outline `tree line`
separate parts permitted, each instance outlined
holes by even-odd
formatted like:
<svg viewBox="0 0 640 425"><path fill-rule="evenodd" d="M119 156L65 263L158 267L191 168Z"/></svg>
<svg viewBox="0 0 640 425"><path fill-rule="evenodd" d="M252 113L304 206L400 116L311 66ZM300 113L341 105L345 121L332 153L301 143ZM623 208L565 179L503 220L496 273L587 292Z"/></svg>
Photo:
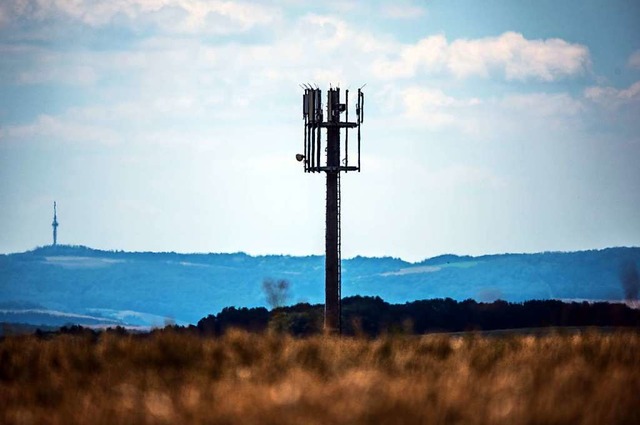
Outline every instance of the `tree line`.
<svg viewBox="0 0 640 425"><path fill-rule="evenodd" d="M552 327L640 327L640 310L621 303L593 302L564 302L557 300L533 300L520 303L512 303L500 300L488 303L478 302L474 300L457 301L450 298L422 300L401 304L389 304L379 297L353 296L342 299L342 312L341 323L342 333L348 335L364 335L373 337L388 333L400 333L419 334L441 332L484 331L506 329ZM322 332L324 305L300 303L295 305L275 308L270 311L264 307L250 308L227 307L217 314L202 318L195 327L201 334L221 335L231 328L238 328L254 332L262 332L269 329L299 336L311 335Z"/></svg>
<svg viewBox="0 0 640 425"><path fill-rule="evenodd" d="M353 296L342 299L341 331L343 335L374 337L390 334L422 334L442 332L464 332L538 328L593 327L618 328L623 327L640 329L640 308L634 308L622 303L594 302L565 302L557 300L533 300L520 303L512 303L500 300L488 303L471 300L457 301L450 298L422 300L401 304L389 304L379 297ZM227 307L218 313L209 315L198 321L197 325L169 325L165 329L208 336L221 336L233 328L255 333L271 331L302 337L323 333L323 304L298 303L294 305L274 308L270 310L264 307L245 308ZM98 332L78 325L61 327L58 331L36 331L37 335L44 337L57 333L86 334L90 333L97 337ZM106 331L121 334L129 333L124 327L117 327Z"/></svg>

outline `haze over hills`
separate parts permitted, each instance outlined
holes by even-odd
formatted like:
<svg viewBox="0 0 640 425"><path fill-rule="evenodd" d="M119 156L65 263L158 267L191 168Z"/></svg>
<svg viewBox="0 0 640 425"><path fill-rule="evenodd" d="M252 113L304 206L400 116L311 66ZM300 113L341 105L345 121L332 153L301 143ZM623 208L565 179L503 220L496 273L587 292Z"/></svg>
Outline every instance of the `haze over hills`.
<svg viewBox="0 0 640 425"><path fill-rule="evenodd" d="M173 321L179 324L192 323L227 306L246 307L267 306L261 283L266 279L285 279L290 282L291 294L289 304L300 302L319 303L324 302L324 258L320 256L295 257L278 255L252 256L243 253L221 254L190 254L104 251L78 246L49 246L22 253L0 255L0 322L58 325L73 323L98 326L122 324L148 326ZM378 258L357 257L343 261L342 297L354 295L379 296L392 304L432 298L474 299L480 301L502 300L517 302L533 299L600 300L620 301L625 297L620 275L623 264L640 265L640 247L562 253L514 254L487 255L479 257L444 255L413 263L390 257Z"/></svg>

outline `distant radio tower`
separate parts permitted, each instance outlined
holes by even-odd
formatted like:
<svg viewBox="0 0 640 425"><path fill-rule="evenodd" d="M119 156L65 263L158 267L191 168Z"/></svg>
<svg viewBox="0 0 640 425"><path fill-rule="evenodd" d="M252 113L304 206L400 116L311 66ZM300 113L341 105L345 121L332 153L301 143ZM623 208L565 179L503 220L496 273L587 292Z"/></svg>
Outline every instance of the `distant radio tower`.
<svg viewBox="0 0 640 425"><path fill-rule="evenodd" d="M57 218L56 203L54 200L54 215L52 224L53 230L53 246L57 246L57 228L59 225Z"/></svg>

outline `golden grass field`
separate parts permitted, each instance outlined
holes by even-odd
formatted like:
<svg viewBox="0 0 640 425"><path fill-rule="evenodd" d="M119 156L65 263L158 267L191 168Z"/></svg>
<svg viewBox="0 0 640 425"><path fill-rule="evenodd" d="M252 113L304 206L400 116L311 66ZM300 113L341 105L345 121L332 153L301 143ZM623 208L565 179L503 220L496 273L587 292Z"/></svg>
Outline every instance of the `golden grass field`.
<svg viewBox="0 0 640 425"><path fill-rule="evenodd" d="M275 334L255 334L233 331L217 339L166 330L147 335L120 335L111 331L100 335L57 335L47 339L30 336L8 336L0 342L0 423L7 424L481 424L640 424L640 334L632 332L614 333L590 332L569 334L487 336L467 335L388 336L374 339L315 336L303 340Z"/></svg>

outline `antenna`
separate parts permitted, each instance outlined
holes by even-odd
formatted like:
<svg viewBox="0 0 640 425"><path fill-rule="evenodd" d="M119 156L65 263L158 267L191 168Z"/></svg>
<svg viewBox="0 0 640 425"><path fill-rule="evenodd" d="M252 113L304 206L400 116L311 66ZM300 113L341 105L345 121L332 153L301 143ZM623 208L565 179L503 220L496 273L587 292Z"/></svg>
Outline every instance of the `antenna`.
<svg viewBox="0 0 640 425"><path fill-rule="evenodd" d="M57 220L57 206L55 200L54 202L54 215L52 224L53 230L53 245L51 246L57 246L57 228L59 224Z"/></svg>
<svg viewBox="0 0 640 425"><path fill-rule="evenodd" d="M349 122L349 90L345 90L344 103L341 103L339 86L328 90L326 100L326 121L324 117L321 102L322 90L305 85L303 98L304 140L303 154L297 154L296 159L304 164L304 172L309 173L326 172L326 201L325 268L325 297L324 328L327 333L340 333L342 328L341 319L341 274L340 179L340 172L356 171L360 172L360 144L361 134L360 129L364 116L364 93L358 88L355 122ZM349 165L349 130L357 129L357 152L355 152L357 165ZM321 143L323 130L326 134L326 146L323 151ZM344 129L344 144L341 140L341 133ZM341 121L341 113L345 113L345 120Z"/></svg>

